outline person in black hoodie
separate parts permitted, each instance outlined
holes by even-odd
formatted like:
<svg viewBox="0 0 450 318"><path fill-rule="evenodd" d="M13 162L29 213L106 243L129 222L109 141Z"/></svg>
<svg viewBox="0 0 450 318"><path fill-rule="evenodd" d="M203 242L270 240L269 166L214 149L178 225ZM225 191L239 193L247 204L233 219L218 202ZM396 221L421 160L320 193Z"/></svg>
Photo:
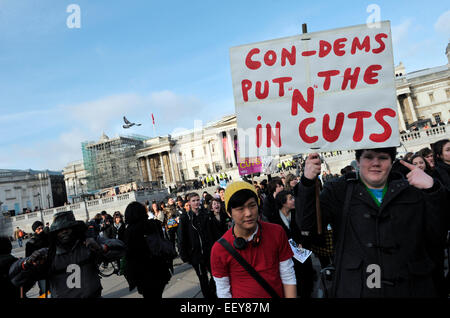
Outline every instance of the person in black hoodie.
<svg viewBox="0 0 450 318"><path fill-rule="evenodd" d="M299 247L310 249L308 238L303 236L296 222L295 203L295 198L291 192L286 190L282 190L276 195L275 200L277 205L277 209L269 220L269 222L281 225L285 231L288 238L294 240ZM297 282L297 295L301 298L311 298L311 294L313 290L313 282L314 272L311 257L309 257L303 264L295 258L293 258L294 266Z"/></svg>
<svg viewBox="0 0 450 318"><path fill-rule="evenodd" d="M52 298L96 298L101 297L102 287L98 273L98 266L101 262L117 260L125 254L125 245L120 240L113 240L97 239L92 224L87 225L82 221L76 221L72 210L55 213L50 229L50 248L42 248L33 252L29 257L19 259L10 268L9 275L13 284L17 287L33 284L39 280L47 280L50 293Z"/></svg>
<svg viewBox="0 0 450 318"><path fill-rule="evenodd" d="M127 225L124 239L127 246L126 258L124 274L129 286L130 291L137 287L138 292L145 298L154 299L161 299L164 289L171 277L169 266L163 257L154 256L149 246L147 239L148 237L158 235L162 240L163 234L160 221L153 219L148 219L147 212L145 206L140 203L135 201L130 203L125 210L125 221Z"/></svg>
<svg viewBox="0 0 450 318"><path fill-rule="evenodd" d="M272 214L276 212L277 210L277 206L275 201L275 197L280 191L284 190L284 185L280 177L274 177L269 181L268 186L268 192L266 197L262 205L262 220L267 222L272 218Z"/></svg>
<svg viewBox="0 0 450 318"><path fill-rule="evenodd" d="M9 270L12 264L19 259L11 255L12 247L11 243L9 238L5 236L1 236L0 239L0 299L4 300L15 299L20 299L20 289L12 284L9 275Z"/></svg>
<svg viewBox="0 0 450 318"><path fill-rule="evenodd" d="M125 228L125 224L122 216L120 212L116 211L113 215L113 221L112 225L108 227L104 230L104 234L105 238L112 239L118 239L122 241L124 241Z"/></svg>
<svg viewBox="0 0 450 318"><path fill-rule="evenodd" d="M44 231L44 224L39 221L35 221L32 226L33 234L32 238L26 243L25 250L25 257L31 256L33 252L40 249L49 247L49 240L48 233ZM39 291L40 296L45 293L45 280L38 280Z"/></svg>
<svg viewBox="0 0 450 318"><path fill-rule="evenodd" d="M439 180L446 190L446 197L447 201L442 203L443 206L449 206L450 194L450 139L442 139L433 144L433 152L434 156L435 168L433 172L433 177ZM446 276L441 288L441 295L446 298L450 293L450 270ZM445 223L447 229L447 233L450 233L450 215L447 211ZM450 237L448 234L446 244L447 249L449 252L450 241ZM443 265L443 259L439 264L440 269L443 270L442 263ZM442 252L441 256L445 255Z"/></svg>

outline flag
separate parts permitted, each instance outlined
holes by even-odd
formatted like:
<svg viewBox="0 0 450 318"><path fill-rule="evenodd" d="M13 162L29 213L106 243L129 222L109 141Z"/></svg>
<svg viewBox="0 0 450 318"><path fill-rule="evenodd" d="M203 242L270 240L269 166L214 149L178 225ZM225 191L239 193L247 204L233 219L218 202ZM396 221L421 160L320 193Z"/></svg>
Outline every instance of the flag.
<svg viewBox="0 0 450 318"><path fill-rule="evenodd" d="M152 120L154 126L155 124L155 120L152 112Z"/></svg>

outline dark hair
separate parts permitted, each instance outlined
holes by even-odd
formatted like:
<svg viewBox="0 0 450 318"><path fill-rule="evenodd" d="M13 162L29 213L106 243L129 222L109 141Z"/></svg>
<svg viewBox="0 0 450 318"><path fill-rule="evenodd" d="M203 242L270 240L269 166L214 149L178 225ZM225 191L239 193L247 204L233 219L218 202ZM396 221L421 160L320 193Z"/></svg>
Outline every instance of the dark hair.
<svg viewBox="0 0 450 318"><path fill-rule="evenodd" d="M217 190L217 192L219 192L223 190L224 192L225 190L225 189L221 187L220 186Z"/></svg>
<svg viewBox="0 0 450 318"><path fill-rule="evenodd" d="M268 193L271 195L273 195L273 192L274 194L277 187L277 185L284 186L284 185L280 177L275 177L271 180L269 181L268 186Z"/></svg>
<svg viewBox="0 0 450 318"><path fill-rule="evenodd" d="M222 202L220 198L212 198L209 203L208 206L208 210L211 211L212 211L212 208L213 202L217 202L220 206L220 212L224 212L226 211L222 211L222 206L223 208Z"/></svg>
<svg viewBox="0 0 450 318"><path fill-rule="evenodd" d="M182 203L183 199L181 196L177 196L176 202L177 200L177 202L181 201Z"/></svg>
<svg viewBox="0 0 450 318"><path fill-rule="evenodd" d="M144 205L136 201L129 203L125 210L125 222L128 224L133 224L141 222L148 219L148 217L146 209Z"/></svg>
<svg viewBox="0 0 450 318"><path fill-rule="evenodd" d="M419 154L423 156L424 158L430 154L433 154L432 150L430 148L426 147L424 148L423 148L417 152Z"/></svg>
<svg viewBox="0 0 450 318"><path fill-rule="evenodd" d="M425 163L425 171L429 174L431 174L432 170L429 164L421 154L417 153L413 154L408 162L412 164L413 164L413 160L416 158L421 158Z"/></svg>
<svg viewBox="0 0 450 318"><path fill-rule="evenodd" d="M404 157L403 160L404 158L404 160L409 162L409 161L414 154L413 152L407 152Z"/></svg>
<svg viewBox="0 0 450 318"><path fill-rule="evenodd" d="M342 174L340 175L345 175L345 174L353 171L355 169L350 165L347 166L341 169L340 173Z"/></svg>
<svg viewBox="0 0 450 318"><path fill-rule="evenodd" d="M209 205L209 204L214 197L210 194L208 193L205 197L205 199L204 204Z"/></svg>
<svg viewBox="0 0 450 318"><path fill-rule="evenodd" d="M6 255L11 253L12 249L12 245L10 239L6 236L0 236L0 255Z"/></svg>
<svg viewBox="0 0 450 318"><path fill-rule="evenodd" d="M292 195L292 193L288 191L284 190L282 190L276 195L275 200L275 201L277 205L278 209L281 209L283 206L287 201L287 199L288 195Z"/></svg>
<svg viewBox="0 0 450 318"><path fill-rule="evenodd" d="M258 198L256 194L256 193L251 190L247 189L243 189L238 191L234 193L228 201L227 207L227 211L231 213L231 209L239 207L245 204L250 198L254 198L258 205Z"/></svg>
<svg viewBox="0 0 450 318"><path fill-rule="evenodd" d="M186 201L190 201L191 199L191 198L195 197L199 197L201 196L197 193L193 192L189 193L188 193L186 197ZM206 191L203 193L207 193Z"/></svg>
<svg viewBox="0 0 450 318"><path fill-rule="evenodd" d="M396 147L386 147L384 148L364 149L359 149L355 151L355 155L356 161L360 162L360 158L364 151L373 151L379 153L386 153L390 156L391 160L391 164L392 163L395 161L397 152Z"/></svg>
<svg viewBox="0 0 450 318"><path fill-rule="evenodd" d="M435 163L439 162L443 162L442 156L443 150L444 147L446 143L450 142L450 139L446 138L448 139L443 139L436 142L432 145L433 151L433 155Z"/></svg>

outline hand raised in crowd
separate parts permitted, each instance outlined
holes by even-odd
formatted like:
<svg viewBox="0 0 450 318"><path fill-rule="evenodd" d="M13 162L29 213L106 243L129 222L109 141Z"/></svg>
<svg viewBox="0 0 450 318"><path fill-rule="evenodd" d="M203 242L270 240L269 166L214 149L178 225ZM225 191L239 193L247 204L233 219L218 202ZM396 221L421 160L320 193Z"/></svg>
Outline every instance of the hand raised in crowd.
<svg viewBox="0 0 450 318"><path fill-rule="evenodd" d="M85 242L86 246L92 251L97 253L102 251L103 250L102 246L98 243L97 242L94 238L87 238Z"/></svg>
<svg viewBox="0 0 450 318"><path fill-rule="evenodd" d="M45 263L48 253L48 248L42 248L40 249L35 251L24 261L23 265L26 269L32 266L37 266Z"/></svg>
<svg viewBox="0 0 450 318"><path fill-rule="evenodd" d="M430 176L417 166L414 165L406 162L400 159L400 163L409 169L410 171L406 176L408 180L409 184L419 189L428 189L432 187L433 187L434 181L432 177Z"/></svg>
<svg viewBox="0 0 450 318"><path fill-rule="evenodd" d="M314 179L320 174L321 170L321 161L320 157L318 153L311 153L313 154L309 154L306 160L305 166L304 175L307 179L313 180Z"/></svg>

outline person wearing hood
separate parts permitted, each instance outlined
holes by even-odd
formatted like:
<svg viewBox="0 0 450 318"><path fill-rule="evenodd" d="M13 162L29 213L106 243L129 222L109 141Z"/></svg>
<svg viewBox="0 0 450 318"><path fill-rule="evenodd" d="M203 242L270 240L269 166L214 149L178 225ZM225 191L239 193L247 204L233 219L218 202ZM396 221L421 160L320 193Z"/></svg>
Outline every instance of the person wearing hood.
<svg viewBox="0 0 450 318"><path fill-rule="evenodd" d="M40 221L35 221L32 226L33 235L31 239L26 243L25 250L25 257L31 256L33 252L42 248L49 247L49 241L48 234L44 230L44 224ZM38 280L39 291L40 296L45 293L45 280Z"/></svg>
<svg viewBox="0 0 450 318"><path fill-rule="evenodd" d="M19 259L11 266L9 274L13 284L18 287L41 280L48 281L46 285L51 294L51 298L100 298L102 289L98 272L98 263L117 260L125 254L125 246L123 242L113 239L107 240L103 238L96 239L97 236L94 231L95 225L90 222L87 227L83 221L76 221L72 211L65 211L54 214L49 233L49 247L36 250L28 257Z"/></svg>
<svg viewBox="0 0 450 318"><path fill-rule="evenodd" d="M19 259L10 254L12 250L12 245L10 239L5 236L0 236L0 298L3 300L12 300L20 298L20 289L12 284L8 274L9 274L9 270L12 264Z"/></svg>
<svg viewBox="0 0 450 318"><path fill-rule="evenodd" d="M129 203L125 211L125 222L127 225L125 232L124 238L127 248L124 274L129 286L130 292L137 287L138 293L144 297L154 300L161 299L164 289L171 277L170 266L164 258L160 256L155 256L153 252L150 248L148 241L149 237L163 239L163 233L160 221L156 219L148 219L146 207L137 201Z"/></svg>

